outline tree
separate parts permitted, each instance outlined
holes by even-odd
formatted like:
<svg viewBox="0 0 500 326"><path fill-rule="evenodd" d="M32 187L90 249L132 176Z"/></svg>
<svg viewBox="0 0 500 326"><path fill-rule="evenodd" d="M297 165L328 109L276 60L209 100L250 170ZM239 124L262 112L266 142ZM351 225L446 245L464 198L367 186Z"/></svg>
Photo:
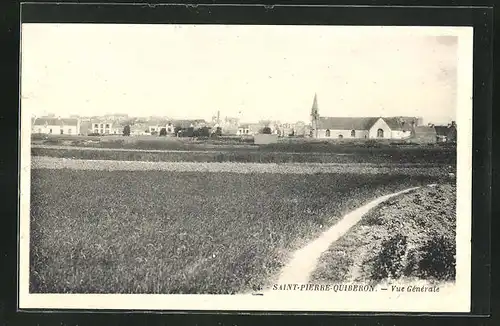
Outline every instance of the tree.
<svg viewBox="0 0 500 326"><path fill-rule="evenodd" d="M262 129L262 133L265 134L271 134L272 132L271 128L269 127L265 127Z"/></svg>
<svg viewBox="0 0 500 326"><path fill-rule="evenodd" d="M131 130L130 131L130 126L128 125L126 125L123 130L123 135L126 136L130 136Z"/></svg>
<svg viewBox="0 0 500 326"><path fill-rule="evenodd" d="M222 136L222 129L221 127L217 127L215 133L217 136Z"/></svg>
<svg viewBox="0 0 500 326"><path fill-rule="evenodd" d="M209 137L210 135L210 128L205 126L206 127L199 128L198 131L198 137Z"/></svg>
<svg viewBox="0 0 500 326"><path fill-rule="evenodd" d="M190 128L187 128L184 135L187 137L193 137L194 135L194 128L192 127L188 127Z"/></svg>
<svg viewBox="0 0 500 326"><path fill-rule="evenodd" d="M159 134L159 136L166 136L167 134L166 128L161 128Z"/></svg>

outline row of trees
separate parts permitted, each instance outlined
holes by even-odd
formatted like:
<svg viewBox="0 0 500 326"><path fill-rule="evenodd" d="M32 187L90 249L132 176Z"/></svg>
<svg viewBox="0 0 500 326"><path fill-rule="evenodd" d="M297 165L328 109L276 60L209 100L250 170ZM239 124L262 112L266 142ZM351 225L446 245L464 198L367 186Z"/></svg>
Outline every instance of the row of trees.
<svg viewBox="0 0 500 326"><path fill-rule="evenodd" d="M208 127L195 128L191 127L187 128L175 127L174 130L174 134L180 137L199 137L222 136L222 127L217 127L215 131L212 132L212 128ZM161 128L159 132L151 133L154 135L167 136L167 128ZM123 136L130 136L131 132L130 125L126 125L123 130Z"/></svg>

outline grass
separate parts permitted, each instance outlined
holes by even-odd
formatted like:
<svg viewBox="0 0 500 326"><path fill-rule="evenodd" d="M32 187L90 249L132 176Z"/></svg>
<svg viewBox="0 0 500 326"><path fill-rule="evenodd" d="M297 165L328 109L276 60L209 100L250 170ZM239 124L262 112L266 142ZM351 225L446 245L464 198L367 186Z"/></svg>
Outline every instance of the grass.
<svg viewBox="0 0 500 326"><path fill-rule="evenodd" d="M253 137L232 137L224 136L217 138L203 138L205 139L150 136L84 136L50 135L32 135L33 144L56 145L63 145L79 147L116 148L151 150L199 150L228 148L232 150L254 150L268 152L292 152L307 153L311 152L357 154L377 152L396 155L403 150L408 153L412 151L435 154L440 152L453 153L456 149L455 144L440 143L424 144L410 143L400 140L387 140L363 139L359 140L351 139L340 140L336 139L321 140L306 138L280 138L278 143L263 145L253 145Z"/></svg>
<svg viewBox="0 0 500 326"><path fill-rule="evenodd" d="M321 262L313 276L314 281L333 281L344 282L349 281L377 283L387 279L419 279L431 281L453 281L455 277L455 269L456 191L455 186L451 184L442 184L435 187L425 187L411 193L402 195L380 205L365 216L363 220L338 241L320 258ZM346 263L345 257L350 257Z"/></svg>
<svg viewBox="0 0 500 326"><path fill-rule="evenodd" d="M389 163L401 164L412 163L426 164L430 166L443 165L456 166L456 155L455 151L437 150L428 150L402 149L398 150L364 149L358 153L343 155L339 153L317 152L285 152L261 150L237 149L214 151L168 152L153 152L130 150L96 150L76 148L31 148L32 156L42 156L96 160L155 161L180 161L203 162L249 162L272 163L370 163L380 164Z"/></svg>
<svg viewBox="0 0 500 326"><path fill-rule="evenodd" d="M287 260L288 253L310 239L350 210L377 196L415 185L434 181L429 178L392 175L318 174L314 175L203 173L144 171L98 171L33 169L32 174L31 204L30 291L38 293L233 293L261 288L275 275Z"/></svg>

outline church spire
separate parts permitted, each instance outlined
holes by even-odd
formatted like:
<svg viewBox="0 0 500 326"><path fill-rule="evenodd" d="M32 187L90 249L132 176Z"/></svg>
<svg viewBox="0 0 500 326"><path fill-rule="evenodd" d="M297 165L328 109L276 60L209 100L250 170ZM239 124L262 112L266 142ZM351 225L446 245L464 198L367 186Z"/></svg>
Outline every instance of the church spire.
<svg viewBox="0 0 500 326"><path fill-rule="evenodd" d="M317 94L315 93L312 107L311 111L311 115L313 118L317 118L318 116L318 107L317 98Z"/></svg>
<svg viewBox="0 0 500 326"><path fill-rule="evenodd" d="M311 125L313 134L310 136L314 136L314 134L317 139L318 135L318 125L319 115L317 99L317 94L315 93L312 107L311 112Z"/></svg>

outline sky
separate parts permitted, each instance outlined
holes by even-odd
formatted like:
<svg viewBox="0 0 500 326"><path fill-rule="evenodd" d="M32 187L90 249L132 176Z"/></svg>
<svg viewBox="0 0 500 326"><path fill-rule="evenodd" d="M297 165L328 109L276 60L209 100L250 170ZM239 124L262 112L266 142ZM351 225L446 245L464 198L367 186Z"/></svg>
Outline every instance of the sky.
<svg viewBox="0 0 500 326"><path fill-rule="evenodd" d="M211 119L219 109L221 117L230 116L249 122L268 119L292 122L309 120L314 94L318 97L319 115L327 116L422 116L425 122L444 123L454 120L456 115L458 38L448 31L418 32L414 29L386 27L296 26L192 25L59 24L22 24L21 108L39 116L50 112L60 116L79 115L101 115L107 113L125 113L131 116L167 116L173 118L193 118Z"/></svg>

